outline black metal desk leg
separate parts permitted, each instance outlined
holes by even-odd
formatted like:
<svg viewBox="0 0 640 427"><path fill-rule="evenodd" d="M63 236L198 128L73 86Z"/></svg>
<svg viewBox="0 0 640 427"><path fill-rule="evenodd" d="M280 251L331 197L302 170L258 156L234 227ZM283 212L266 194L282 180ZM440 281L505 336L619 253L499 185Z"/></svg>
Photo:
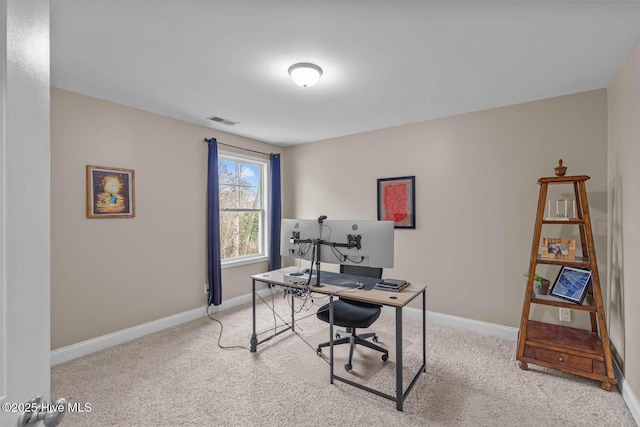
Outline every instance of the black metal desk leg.
<svg viewBox="0 0 640 427"><path fill-rule="evenodd" d="M256 332L256 314L255 293L256 283L255 279L252 279L252 334L250 340L250 352L256 352L256 348L258 343Z"/></svg>
<svg viewBox="0 0 640 427"><path fill-rule="evenodd" d="M403 411L403 374L402 347L403 343L402 328L402 307L396 307L396 407L398 411Z"/></svg>
<svg viewBox="0 0 640 427"><path fill-rule="evenodd" d="M423 317L422 321L423 325L422 324L423 330L422 328L423 348L423 360L424 368L423 372L426 373L426 288L422 293L422 317Z"/></svg>
<svg viewBox="0 0 640 427"><path fill-rule="evenodd" d="M293 294L291 296L291 330L294 331L295 331L295 298Z"/></svg>
<svg viewBox="0 0 640 427"><path fill-rule="evenodd" d="M329 315L330 337L330 384L334 384L334 332L333 328L334 324L333 295L330 295L329 306Z"/></svg>

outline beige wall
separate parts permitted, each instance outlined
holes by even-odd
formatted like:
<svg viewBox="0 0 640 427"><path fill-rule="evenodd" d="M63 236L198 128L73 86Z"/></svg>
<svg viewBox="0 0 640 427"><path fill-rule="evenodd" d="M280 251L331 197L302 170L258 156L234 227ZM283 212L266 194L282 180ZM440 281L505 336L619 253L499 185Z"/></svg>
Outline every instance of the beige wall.
<svg viewBox="0 0 640 427"><path fill-rule="evenodd" d="M611 339L616 350L618 359L622 359L626 386L635 391L635 396L640 396L640 336L637 329L640 324L640 313L637 308L640 297L640 288L637 281L640 276L640 224L637 220L640 216L640 195L637 190L640 180L640 168L638 162L640 158L640 79L640 41L634 48L608 88L609 152L608 157L609 173L608 186L609 190L610 246L610 302L608 310Z"/></svg>
<svg viewBox="0 0 640 427"><path fill-rule="evenodd" d="M205 205L207 150L202 138L216 136L220 142L267 152L280 152L280 148L252 140L52 87L51 97L51 348L58 348L206 305L203 285L206 281L205 252ZM136 169L136 217L132 219L87 219L85 213L85 168L87 164ZM223 270L223 298L227 299L250 292L250 275L266 270L266 262Z"/></svg>
<svg viewBox="0 0 640 427"><path fill-rule="evenodd" d="M284 207L284 217L315 218L324 213L331 219L376 219L376 178L416 175L416 230L397 229L395 235L395 268L385 270L385 275L428 284L428 310L514 327L519 327L525 284L524 274L528 267L539 188L536 181L543 176L553 176L558 159L562 158L570 174L591 176L587 187L602 283L606 286L606 208L607 102L605 89L445 118L301 145L288 148L284 169L284 194L291 196ZM559 226L556 230L562 237L579 238L577 226ZM552 321L557 318L557 310L538 308L534 315ZM574 313L578 325L586 325L584 313ZM558 195L572 196L570 188L554 189ZM548 275L555 279L555 270Z"/></svg>
<svg viewBox="0 0 640 427"><path fill-rule="evenodd" d="M396 230L396 265L384 275L429 283L428 308L432 311L516 327L519 323L536 206L539 177L552 175L558 158L563 158L571 174L589 174L588 190L602 280L606 286L606 119L606 91L600 90L295 146L283 150L283 216L314 218L324 213L333 219L347 218L376 219L376 178L416 175L417 230ZM277 147L52 87L52 345L54 349L205 305L204 214L206 147L201 140L215 135L223 142L264 151L278 151ZM87 219L85 215L85 164L131 168L136 170L136 219ZM266 262L223 270L224 299L249 293L249 275L266 270ZM533 315L555 321L555 310L537 310ZM562 237L578 237L569 226L556 230ZM586 321L576 313L578 327Z"/></svg>

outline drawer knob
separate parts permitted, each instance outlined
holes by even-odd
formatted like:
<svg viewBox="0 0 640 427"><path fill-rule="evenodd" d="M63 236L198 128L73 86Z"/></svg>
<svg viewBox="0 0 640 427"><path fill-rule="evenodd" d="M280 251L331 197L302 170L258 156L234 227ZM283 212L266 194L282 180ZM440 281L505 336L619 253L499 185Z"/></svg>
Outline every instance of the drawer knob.
<svg viewBox="0 0 640 427"><path fill-rule="evenodd" d="M559 357L559 359L557 359L561 362L564 362L565 361L563 357Z"/></svg>

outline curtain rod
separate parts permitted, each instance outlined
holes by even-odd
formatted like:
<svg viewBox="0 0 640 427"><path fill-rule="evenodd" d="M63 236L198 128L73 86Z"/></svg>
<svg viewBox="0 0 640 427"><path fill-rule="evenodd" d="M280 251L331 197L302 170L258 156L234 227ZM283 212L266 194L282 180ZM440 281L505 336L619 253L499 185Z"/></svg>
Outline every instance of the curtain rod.
<svg viewBox="0 0 640 427"><path fill-rule="evenodd" d="M245 148L236 146L229 144L222 143L218 141L217 140L217 144L235 148L243 150L261 154L269 156L274 153L267 153L255 150ZM213 138L209 139L205 138L203 142L205 143L209 143Z"/></svg>

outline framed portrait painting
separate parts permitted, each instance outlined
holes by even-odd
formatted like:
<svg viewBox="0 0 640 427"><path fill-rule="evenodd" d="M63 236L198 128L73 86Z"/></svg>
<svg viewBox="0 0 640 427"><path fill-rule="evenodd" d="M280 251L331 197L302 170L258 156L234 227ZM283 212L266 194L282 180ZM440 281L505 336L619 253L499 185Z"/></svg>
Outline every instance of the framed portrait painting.
<svg viewBox="0 0 640 427"><path fill-rule="evenodd" d="M395 228L402 228L415 229L415 176L404 176L406 177L386 178L377 179L378 220L394 221Z"/></svg>
<svg viewBox="0 0 640 427"><path fill-rule="evenodd" d="M86 170L86 210L88 218L133 218L135 215L135 202L134 183L135 173L133 169L127 169L87 165Z"/></svg>

